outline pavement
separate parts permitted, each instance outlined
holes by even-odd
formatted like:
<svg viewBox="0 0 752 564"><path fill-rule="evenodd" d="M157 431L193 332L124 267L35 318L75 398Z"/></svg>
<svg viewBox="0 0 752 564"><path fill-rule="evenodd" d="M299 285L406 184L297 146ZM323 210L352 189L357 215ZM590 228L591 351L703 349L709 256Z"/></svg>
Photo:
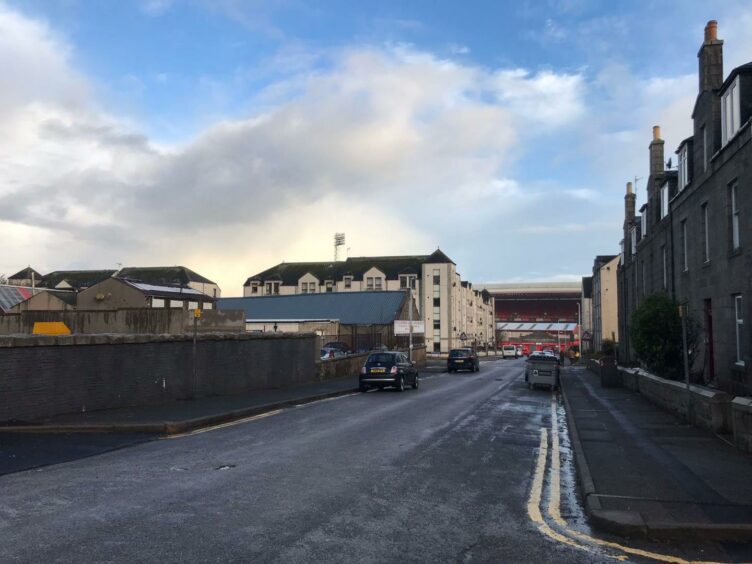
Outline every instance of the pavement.
<svg viewBox="0 0 752 564"><path fill-rule="evenodd" d="M0 427L0 435L27 432L36 433L100 433L104 432L134 434L161 434L170 435L255 415L298 404L356 392L358 388L358 376L352 376L279 389L260 390L247 394L232 396L210 397L187 401L179 401L151 406L130 407L62 415L33 421L28 424Z"/></svg>
<svg viewBox="0 0 752 564"><path fill-rule="evenodd" d="M676 538L696 538L745 541L752 541L752 457L739 451L714 434L687 424L650 403L639 394L625 388L602 388L598 377L583 367L569 367L562 370L562 390L586 509L593 525L602 530L624 535L641 536L657 539Z"/></svg>

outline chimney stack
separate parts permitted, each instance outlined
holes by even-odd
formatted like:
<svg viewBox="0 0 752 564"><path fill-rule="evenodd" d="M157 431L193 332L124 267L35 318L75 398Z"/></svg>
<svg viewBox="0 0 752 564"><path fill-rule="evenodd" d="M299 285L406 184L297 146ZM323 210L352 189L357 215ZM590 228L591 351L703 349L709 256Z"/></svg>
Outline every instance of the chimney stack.
<svg viewBox="0 0 752 564"><path fill-rule="evenodd" d="M629 229L635 220L636 204L636 196L633 190L632 182L627 182L626 186L625 205L624 235L625 236L625 241L628 241Z"/></svg>
<svg viewBox="0 0 752 564"><path fill-rule="evenodd" d="M661 133L660 126L653 126L653 138L649 146L650 158L650 176L661 174L665 171L664 156L664 142L660 137Z"/></svg>
<svg viewBox="0 0 752 564"><path fill-rule="evenodd" d="M723 51L722 53L723 40L719 40L717 34L718 24L716 20L712 20L707 23L704 32L704 41L698 53L699 63L699 92L716 90L722 85L723 81Z"/></svg>

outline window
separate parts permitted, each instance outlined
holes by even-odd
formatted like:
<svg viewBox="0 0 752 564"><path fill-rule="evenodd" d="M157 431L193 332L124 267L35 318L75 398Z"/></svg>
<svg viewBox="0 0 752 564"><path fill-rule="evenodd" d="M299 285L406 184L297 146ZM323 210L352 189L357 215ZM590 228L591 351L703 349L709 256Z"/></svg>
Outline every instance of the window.
<svg viewBox="0 0 752 564"><path fill-rule="evenodd" d="M647 208L645 208L641 214L641 239L647 236Z"/></svg>
<svg viewBox="0 0 752 564"><path fill-rule="evenodd" d="M744 365L745 347L743 328L744 323L743 319L742 302L742 298L741 293L733 296L735 315L736 339L736 363L740 365Z"/></svg>
<svg viewBox="0 0 752 564"><path fill-rule="evenodd" d="M204 302L202 305L202 309L205 310L212 310L213 308L213 304L209 302Z"/></svg>
<svg viewBox="0 0 752 564"><path fill-rule="evenodd" d="M190 310L194 310L198 308L198 302L189 302L188 305L188 309Z"/></svg>
<svg viewBox="0 0 752 564"><path fill-rule="evenodd" d="M151 303L151 307L154 308L164 308L165 306L165 301L164 299L156 298L152 298Z"/></svg>
<svg viewBox="0 0 752 564"><path fill-rule="evenodd" d="M737 76L722 96L721 101L721 105L722 145L725 145L736 133L740 127L739 82L739 77Z"/></svg>
<svg viewBox="0 0 752 564"><path fill-rule="evenodd" d="M710 261L709 248L709 236L708 213L708 204L704 203L701 207L701 221L703 237L703 261L707 263Z"/></svg>
<svg viewBox="0 0 752 564"><path fill-rule="evenodd" d="M441 323L439 319L434 319L433 322L433 328L436 329L440 329Z"/></svg>
<svg viewBox="0 0 752 564"><path fill-rule="evenodd" d="M367 277L367 290L374 290L374 277Z"/></svg>
<svg viewBox="0 0 752 564"><path fill-rule="evenodd" d="M310 293L316 293L317 290L316 286L318 285L314 282L303 282L301 285L301 293L305 294Z"/></svg>
<svg viewBox="0 0 752 564"><path fill-rule="evenodd" d="M620 241L620 264L624 264L624 240Z"/></svg>
<svg viewBox="0 0 752 564"><path fill-rule="evenodd" d="M435 285L439 285L440 283L440 270L434 268L433 273L433 284Z"/></svg>
<svg viewBox="0 0 752 564"><path fill-rule="evenodd" d="M707 171L708 164L710 153L709 140L706 127L704 124L701 128L702 141L703 147L702 163L703 165L703 172Z"/></svg>
<svg viewBox="0 0 752 564"><path fill-rule="evenodd" d="M667 271L667 261L666 248L664 244L661 248L662 260L662 286L664 290L667 289L668 274Z"/></svg>
<svg viewBox="0 0 752 564"><path fill-rule="evenodd" d="M436 297L437 298L433 298L433 307L440 307L440 298Z"/></svg>
<svg viewBox="0 0 752 564"><path fill-rule="evenodd" d="M253 294L257 294L259 289L259 287L258 283L255 282L251 284L251 293Z"/></svg>
<svg viewBox="0 0 752 564"><path fill-rule="evenodd" d="M416 277L413 275L400 275L400 288L403 289L411 288L414 289L415 287L415 281Z"/></svg>
<svg viewBox="0 0 752 564"><path fill-rule="evenodd" d="M279 292L280 282L266 282L265 285L265 293L268 295L275 295L279 294Z"/></svg>
<svg viewBox="0 0 752 564"><path fill-rule="evenodd" d="M687 221L682 219L681 224L681 235L680 247L682 255L681 258L682 270L687 273L688 269L688 250L687 227Z"/></svg>
<svg viewBox="0 0 752 564"><path fill-rule="evenodd" d="M737 251L740 247L740 211L738 206L737 191L738 183L734 182L729 189L730 208L731 220L731 235L732 251Z"/></svg>
<svg viewBox="0 0 752 564"><path fill-rule="evenodd" d="M326 292L333 292L334 286L334 282L330 280L325 282Z"/></svg>
<svg viewBox="0 0 752 564"><path fill-rule="evenodd" d="M181 300L170 300L169 306L174 309L183 308L184 302Z"/></svg>
<svg viewBox="0 0 752 564"><path fill-rule="evenodd" d="M679 152L678 157L678 183L679 190L682 190L689 182L688 152L688 145L685 143ZM664 186L667 192L667 184Z"/></svg>
<svg viewBox="0 0 752 564"><path fill-rule="evenodd" d="M379 291L383 289L382 285L383 283L383 279L380 277L375 277L375 289Z"/></svg>
<svg viewBox="0 0 752 564"><path fill-rule="evenodd" d="M669 197L668 182L661 187L660 194L661 201L660 210L660 219L662 219L668 215Z"/></svg>
<svg viewBox="0 0 752 564"><path fill-rule="evenodd" d="M344 288L349 289L352 287L352 283L353 277L351 276L345 276L344 279Z"/></svg>
<svg viewBox="0 0 752 564"><path fill-rule="evenodd" d="M633 256L636 252L637 248L637 246L636 228L632 227L630 230L631 248L631 252Z"/></svg>

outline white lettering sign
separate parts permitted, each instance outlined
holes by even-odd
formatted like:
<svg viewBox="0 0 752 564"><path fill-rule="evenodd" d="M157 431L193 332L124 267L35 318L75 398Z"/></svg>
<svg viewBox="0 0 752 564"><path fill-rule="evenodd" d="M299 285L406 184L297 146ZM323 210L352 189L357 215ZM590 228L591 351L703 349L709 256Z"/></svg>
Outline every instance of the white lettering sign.
<svg viewBox="0 0 752 564"><path fill-rule="evenodd" d="M394 320L394 335L410 335L410 320ZM424 321L420 320L412 320L412 334L425 334L425 325Z"/></svg>

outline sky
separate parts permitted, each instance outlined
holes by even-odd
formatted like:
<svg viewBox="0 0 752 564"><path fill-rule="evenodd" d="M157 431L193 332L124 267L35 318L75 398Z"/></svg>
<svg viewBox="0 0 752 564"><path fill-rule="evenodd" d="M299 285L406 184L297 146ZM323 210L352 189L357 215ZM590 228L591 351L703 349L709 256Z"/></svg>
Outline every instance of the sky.
<svg viewBox="0 0 752 564"><path fill-rule="evenodd" d="M245 278L283 261L332 260L334 232L345 232L348 256L428 254L438 247L454 260L463 278L476 283L578 279L590 273L595 255L619 253L626 182L637 178L638 207L643 202L652 125L661 125L668 158L692 129L691 112L697 92L697 55L706 21L716 18L724 45L724 72L752 60L752 5L746 0L537 0L465 2L254 0L0 0L0 274L10 275L30 264L39 271L137 266L184 265L219 283L224 296L241 295Z"/></svg>

